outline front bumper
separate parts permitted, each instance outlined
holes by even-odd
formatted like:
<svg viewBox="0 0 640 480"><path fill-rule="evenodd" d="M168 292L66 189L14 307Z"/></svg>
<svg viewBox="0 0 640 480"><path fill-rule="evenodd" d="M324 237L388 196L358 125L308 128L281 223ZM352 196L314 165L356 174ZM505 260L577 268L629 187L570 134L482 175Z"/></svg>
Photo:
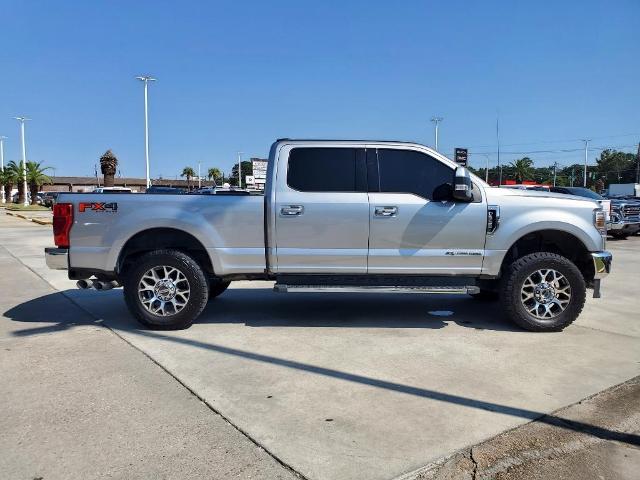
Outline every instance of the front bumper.
<svg viewBox="0 0 640 480"><path fill-rule="evenodd" d="M59 248L45 248L45 256L46 264L50 269L57 270L69 270L68 257L69 249Z"/></svg>
<svg viewBox="0 0 640 480"><path fill-rule="evenodd" d="M634 233L640 229L640 222L634 221L623 221L616 222L612 222L607 225L607 230L617 230Z"/></svg>
<svg viewBox="0 0 640 480"><path fill-rule="evenodd" d="M591 253L592 258L594 267L594 279L599 280L605 277L609 274L611 270L612 258L612 254L607 251L602 251L600 252L595 252Z"/></svg>

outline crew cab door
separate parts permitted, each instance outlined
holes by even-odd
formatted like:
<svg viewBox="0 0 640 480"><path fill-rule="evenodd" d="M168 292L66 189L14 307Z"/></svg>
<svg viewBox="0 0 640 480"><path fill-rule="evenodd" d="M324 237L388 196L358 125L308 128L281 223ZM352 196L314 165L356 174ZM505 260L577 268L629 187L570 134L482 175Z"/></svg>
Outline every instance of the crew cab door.
<svg viewBox="0 0 640 480"><path fill-rule="evenodd" d="M452 183L454 170L451 166L417 149L397 148L390 146L375 149L367 148L367 166L374 177L376 166L378 182L371 182L369 195L370 207L370 242L368 264L368 273L450 275L479 274L481 270L485 245L487 206L478 187L474 187L474 202L433 201L432 196L434 188L445 183Z"/></svg>
<svg viewBox="0 0 640 480"><path fill-rule="evenodd" d="M366 273L369 230L369 208L366 187L365 149L354 146L328 147L296 144L283 147L278 156L275 200L274 204L276 264L274 270L279 273Z"/></svg>

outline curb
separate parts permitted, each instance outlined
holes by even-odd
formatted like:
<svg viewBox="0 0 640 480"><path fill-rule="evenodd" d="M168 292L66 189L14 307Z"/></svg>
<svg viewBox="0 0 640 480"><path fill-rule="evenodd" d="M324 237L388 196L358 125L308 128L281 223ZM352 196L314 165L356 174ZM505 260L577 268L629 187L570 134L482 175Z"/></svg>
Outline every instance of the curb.
<svg viewBox="0 0 640 480"><path fill-rule="evenodd" d="M5 212L7 215L16 217L41 225L52 225L52 220L46 220L28 217L22 214L6 211L8 212Z"/></svg>

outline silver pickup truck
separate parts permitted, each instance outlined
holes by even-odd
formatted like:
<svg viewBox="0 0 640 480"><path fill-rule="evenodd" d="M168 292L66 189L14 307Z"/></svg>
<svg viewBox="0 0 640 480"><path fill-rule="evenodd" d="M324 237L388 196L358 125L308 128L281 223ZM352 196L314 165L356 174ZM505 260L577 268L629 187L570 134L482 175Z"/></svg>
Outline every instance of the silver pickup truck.
<svg viewBox="0 0 640 480"><path fill-rule="evenodd" d="M610 272L611 254L605 251L605 214L596 202L585 198L551 193L493 188L437 152L419 144L399 142L302 140L280 139L270 149L265 195L226 195L61 194L54 208L54 238L57 248L46 248L45 257L50 268L65 269L81 288L106 289L123 286L126 303L132 314L147 327L162 329L185 328L197 318L209 300L223 293L232 280L275 280L276 292L339 292L468 294L478 299L499 299L508 318L528 331L559 331L576 319L583 308L588 287L599 297L601 279Z"/></svg>

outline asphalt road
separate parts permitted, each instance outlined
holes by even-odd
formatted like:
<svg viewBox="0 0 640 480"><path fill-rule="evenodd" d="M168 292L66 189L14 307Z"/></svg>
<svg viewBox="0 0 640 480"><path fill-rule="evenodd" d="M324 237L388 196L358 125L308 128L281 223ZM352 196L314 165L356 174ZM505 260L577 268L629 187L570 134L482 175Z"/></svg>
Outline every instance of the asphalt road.
<svg viewBox="0 0 640 480"><path fill-rule="evenodd" d="M2 275L2 305L8 307L2 329L3 342L48 339L53 350L57 342L72 342L68 336L103 323L153 361L157 370L169 373L251 439L281 462L310 479L389 479L420 469L425 465L640 374L640 301L638 297L640 238L609 243L614 255L614 271L604 282L602 299L589 299L580 319L561 333L537 334L519 330L503 319L497 305L454 296L311 294L284 295L273 293L269 282L238 282L208 306L198 323L187 330L176 332L154 332L141 329L128 315L120 291L100 292L76 290L62 272L51 272L43 265L42 248L51 244L51 230L22 221L0 218L0 241L8 258L30 269L34 281L49 283L48 289L24 289L22 278ZM276 461L271 466L284 475L291 473ZM76 305L62 304L57 290ZM125 361L110 367L125 370ZM255 472L266 472L261 467L257 459ZM85 313L68 314L78 307ZM110 333L122 346L131 347Z"/></svg>

